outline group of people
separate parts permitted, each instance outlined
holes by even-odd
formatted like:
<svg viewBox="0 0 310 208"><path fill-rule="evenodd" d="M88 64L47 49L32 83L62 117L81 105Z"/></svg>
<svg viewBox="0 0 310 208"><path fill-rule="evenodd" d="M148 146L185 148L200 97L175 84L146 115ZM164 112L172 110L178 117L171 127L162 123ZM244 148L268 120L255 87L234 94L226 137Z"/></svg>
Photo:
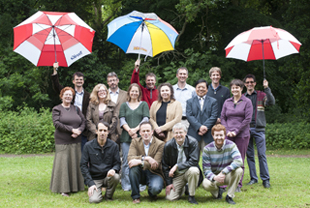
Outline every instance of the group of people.
<svg viewBox="0 0 310 208"><path fill-rule="evenodd" d="M113 194L120 180L123 191L130 191L134 203L140 203L140 192L147 188L151 200L156 200L159 193L166 187L166 199L171 200L179 199L185 192L190 203L197 204L195 197L195 191L200 184L216 198L221 200L223 192L227 189L226 201L230 204L236 204L233 200L235 192L241 192L245 158L246 154L251 178L248 186L258 182L255 165L254 140L257 147L261 179L265 188L270 188L270 180L266 156L265 129L266 122L264 108L275 103L275 99L270 90L267 79L263 81L264 92L255 90L256 83L255 76L251 74L247 75L243 81L235 79L230 82L230 90L220 84L222 73L220 68L212 67L209 72L211 82L209 86L206 80L200 79L196 82L194 87L186 83L188 76L188 70L184 67L179 68L176 73L178 80L177 84L163 83L156 87L156 76L153 72L146 74L145 81L146 86L140 85L139 74L140 60L136 60L131 79L131 84L126 92L118 87L119 80L116 73L112 72L107 75L107 82L109 89L103 84L97 84L90 94L83 88L84 78L83 74L79 72L74 73L72 80L74 88L64 87L60 84L57 72L58 64L55 62L52 77L54 89L60 93L61 104L54 107L52 112L55 129L55 156L50 187L51 191L67 196L71 193L84 190L84 185L88 186L89 203L97 203L103 200L102 190L106 190L104 196L106 200L112 200ZM199 165L199 158L202 158L202 171ZM242 95L244 84L248 90Z"/></svg>

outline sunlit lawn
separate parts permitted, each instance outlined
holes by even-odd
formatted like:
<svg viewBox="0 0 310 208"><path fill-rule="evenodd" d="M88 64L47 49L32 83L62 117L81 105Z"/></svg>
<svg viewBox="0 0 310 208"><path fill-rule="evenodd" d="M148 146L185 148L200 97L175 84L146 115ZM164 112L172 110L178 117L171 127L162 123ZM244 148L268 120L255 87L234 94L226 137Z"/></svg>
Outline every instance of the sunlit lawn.
<svg viewBox="0 0 310 208"><path fill-rule="evenodd" d="M53 160L53 156L47 156L45 157L0 157L0 207L84 207L88 206L93 207L103 206L108 207L193 207L187 201L187 197L183 196L180 200L173 202L166 201L164 198L164 189L159 196L159 200L155 202L150 202L147 196L147 191L142 192L141 204L133 206L130 192L123 192L119 184L114 195L114 201L110 202L105 201L99 204L89 204L86 190L78 193L72 194L69 198L63 197L59 194L50 193L49 186ZM272 189L264 189L259 180L259 183L251 186L244 185L241 193L236 193L235 201L238 207L310 207L310 182L309 178L310 158L306 157L301 158L295 157L268 157L269 166L271 177ZM212 198L210 193L208 193L200 187L196 193L196 198L199 203L198 207L229 207L224 199L219 201ZM245 184L250 180L247 166L243 183Z"/></svg>

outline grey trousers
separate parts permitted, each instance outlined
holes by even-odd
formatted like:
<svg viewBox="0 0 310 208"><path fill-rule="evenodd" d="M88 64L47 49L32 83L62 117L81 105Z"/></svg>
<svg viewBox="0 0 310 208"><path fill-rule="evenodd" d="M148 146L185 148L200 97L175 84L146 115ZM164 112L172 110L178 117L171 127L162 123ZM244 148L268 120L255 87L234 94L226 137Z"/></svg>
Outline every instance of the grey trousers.
<svg viewBox="0 0 310 208"><path fill-rule="evenodd" d="M232 198L234 198L235 195L234 194L240 180L243 173L243 172L242 168L237 168L237 169L233 171L226 175L224 182L225 183L219 183L216 181L213 182L206 178L204 179L202 184L203 188L207 191L210 191L212 195L216 198L217 198L218 194L219 186L227 185L228 190L227 191L227 195Z"/></svg>
<svg viewBox="0 0 310 208"><path fill-rule="evenodd" d="M191 167L183 174L179 175L174 178L173 179L173 184L175 191L172 188L169 195L166 195L166 199L171 201L179 199L183 194L185 190L185 186L187 182L188 183L189 195L191 196L195 196L195 191L198 186L199 179L199 175L200 173L198 168L196 167Z"/></svg>
<svg viewBox="0 0 310 208"><path fill-rule="evenodd" d="M89 196L89 202L92 203L98 203L102 201L103 199L101 188L104 187L106 187L106 197L108 198L112 198L116 187L119 182L120 178L119 174L115 173L114 176L111 177L107 177L101 180L94 180L95 183L98 190L99 191L94 190L93 194L90 198Z"/></svg>

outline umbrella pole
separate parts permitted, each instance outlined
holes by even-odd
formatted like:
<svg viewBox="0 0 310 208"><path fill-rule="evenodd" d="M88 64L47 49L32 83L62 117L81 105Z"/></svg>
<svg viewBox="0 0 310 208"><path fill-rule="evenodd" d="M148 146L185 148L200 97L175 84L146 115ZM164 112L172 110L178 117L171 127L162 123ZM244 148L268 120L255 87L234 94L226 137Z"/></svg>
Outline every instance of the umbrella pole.
<svg viewBox="0 0 310 208"><path fill-rule="evenodd" d="M265 70L265 64L264 51L264 41L266 40L261 40L262 44L262 51L263 65L263 73L264 81L266 79Z"/></svg>
<svg viewBox="0 0 310 208"><path fill-rule="evenodd" d="M53 29L53 33L54 45L55 59L55 63L57 63L57 60L56 47L55 39L56 35L55 36L54 24L52 27ZM57 67L56 70L58 69Z"/></svg>

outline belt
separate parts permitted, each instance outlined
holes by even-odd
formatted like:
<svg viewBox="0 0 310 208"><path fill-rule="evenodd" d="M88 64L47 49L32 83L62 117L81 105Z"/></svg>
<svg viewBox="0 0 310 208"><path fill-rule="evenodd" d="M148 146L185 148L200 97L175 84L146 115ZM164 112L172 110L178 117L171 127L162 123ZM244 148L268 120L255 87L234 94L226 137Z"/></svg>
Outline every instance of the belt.
<svg viewBox="0 0 310 208"><path fill-rule="evenodd" d="M187 117L186 116L182 116L182 120L187 120Z"/></svg>

